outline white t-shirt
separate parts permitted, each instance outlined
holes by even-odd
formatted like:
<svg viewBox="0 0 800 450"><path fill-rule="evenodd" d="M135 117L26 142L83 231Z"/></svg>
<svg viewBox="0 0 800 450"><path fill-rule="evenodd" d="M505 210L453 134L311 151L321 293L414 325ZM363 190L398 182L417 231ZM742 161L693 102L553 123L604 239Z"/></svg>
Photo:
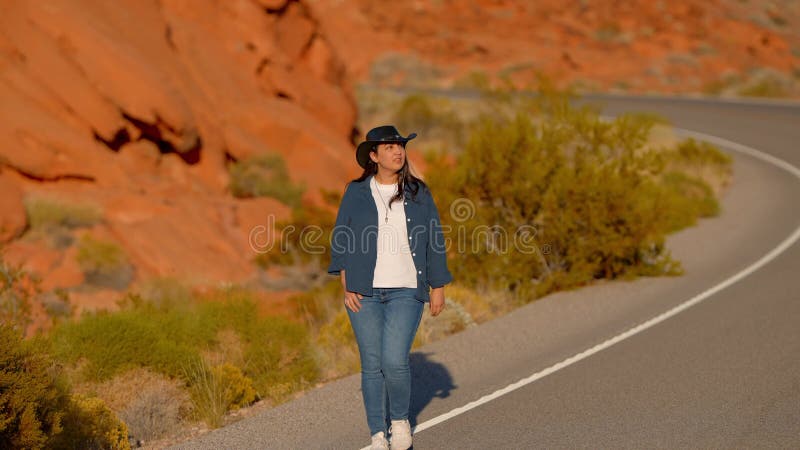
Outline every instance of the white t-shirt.
<svg viewBox="0 0 800 450"><path fill-rule="evenodd" d="M388 212L388 222L384 221L390 199L397 193L397 184L385 185L378 183L374 176L370 181L371 190L378 210L378 232L377 257L373 283L373 287L402 287L417 288L417 273L408 242L408 234L403 200L393 202Z"/></svg>

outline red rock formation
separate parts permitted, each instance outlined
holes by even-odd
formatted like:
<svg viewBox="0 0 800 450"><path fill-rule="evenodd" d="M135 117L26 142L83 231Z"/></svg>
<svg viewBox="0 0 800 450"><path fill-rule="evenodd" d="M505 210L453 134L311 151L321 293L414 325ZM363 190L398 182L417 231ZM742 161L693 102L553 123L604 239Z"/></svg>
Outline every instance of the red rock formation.
<svg viewBox="0 0 800 450"><path fill-rule="evenodd" d="M122 0L113 2L16 0L0 5L0 132L0 242L5 242L7 258L41 274L48 287L69 287L81 282L76 274L73 251L50 249L45 241L17 240L26 225L22 199L27 196L44 196L73 201L90 201L103 211L101 223L73 234L90 233L118 241L135 267L137 279L168 275L202 283L239 282L253 278L256 271L247 235L254 226L266 225L268 215L286 218L290 210L275 199L236 199L228 192L227 162L275 151L285 157L292 181L306 184L306 199L318 199L318 187L339 188L355 170L351 137L356 110L343 65L305 1L238 0L219 2L199 2L188 0Z"/></svg>
<svg viewBox="0 0 800 450"><path fill-rule="evenodd" d="M738 2L718 0L628 1L546 0L538 1L484 0L459 0L391 2L376 0L353 0L346 9L339 0L318 0L313 3L325 34L344 58L355 80L382 85L428 85L449 86L473 71L482 71L494 79L505 75L519 85L535 82L537 74L544 74L564 85L575 84L589 90L625 90L633 92L707 92L732 77L744 80L765 69L773 70L798 90L786 94L800 96L795 79L800 68L800 3L791 0Z"/></svg>

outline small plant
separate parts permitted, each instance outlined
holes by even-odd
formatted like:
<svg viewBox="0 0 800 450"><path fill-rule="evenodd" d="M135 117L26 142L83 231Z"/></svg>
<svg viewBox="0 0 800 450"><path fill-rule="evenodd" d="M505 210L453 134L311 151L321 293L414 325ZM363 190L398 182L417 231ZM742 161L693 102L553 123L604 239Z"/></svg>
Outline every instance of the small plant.
<svg viewBox="0 0 800 450"><path fill-rule="evenodd" d="M76 386L76 390L80 389L82 393L89 393L102 399L120 418L126 424L132 445L137 446L159 438L176 429L191 412L191 403L188 393L183 387L183 382L152 371L145 368L137 368L116 376L112 379L101 383L81 383Z"/></svg>
<svg viewBox="0 0 800 450"><path fill-rule="evenodd" d="M738 94L743 96L777 98L787 97L789 92L783 81L775 77L764 76L739 89Z"/></svg>
<svg viewBox="0 0 800 450"><path fill-rule="evenodd" d="M126 288L131 282L133 275L133 267L129 262L122 248L114 242L96 239L87 234L82 237L78 245L77 260L83 272L88 283L98 286L102 286L120 290Z"/></svg>
<svg viewBox="0 0 800 450"><path fill-rule="evenodd" d="M442 313L435 317L429 314L423 314L412 348L416 348L425 344L439 340L445 337L459 332L474 324L472 318L463 307L449 298L445 298L446 307Z"/></svg>
<svg viewBox="0 0 800 450"><path fill-rule="evenodd" d="M75 310L74 305L71 304L69 297L69 293L65 290L61 288L57 288L52 291L46 293L41 296L41 301L48 316L52 319L54 323L70 318Z"/></svg>
<svg viewBox="0 0 800 450"><path fill-rule="evenodd" d="M489 89L491 83L487 74L483 71L473 70L457 79L454 83L454 88L486 90ZM507 70L509 71L502 74L510 73L515 70L520 70L523 66L513 66L514 68Z"/></svg>
<svg viewBox="0 0 800 450"><path fill-rule="evenodd" d="M22 333L26 332L27 328L31 323L31 300L39 291L39 279L18 266L13 266L7 263L0 252L0 324L11 327Z"/></svg>
<svg viewBox="0 0 800 450"><path fill-rule="evenodd" d="M257 197L272 197L290 206L298 206L305 188L292 182L287 171L284 159L279 154L264 154L233 163L229 166L230 184L230 189L233 195L238 198Z"/></svg>
<svg viewBox="0 0 800 450"><path fill-rule="evenodd" d="M256 396L250 379L244 376L238 368L230 364L225 364L211 368L202 358L188 364L184 369L184 377L188 380L190 393L197 418L204 420L208 425L215 428L222 425L224 416L229 410L236 409L248 405L254 401Z"/></svg>
<svg viewBox="0 0 800 450"><path fill-rule="evenodd" d="M64 430L55 437L52 448L61 449L67 449L78 448L90 450L127 450L131 448L128 438L128 430L126 426L105 404L102 400L96 397L88 397L80 395L74 395L64 418Z"/></svg>
<svg viewBox="0 0 800 450"><path fill-rule="evenodd" d="M102 213L99 208L91 204L79 203L69 203L54 199L39 197L29 197L24 200L24 206L27 214L28 222L32 229L38 229L60 227L70 228L89 227L99 222L102 218Z"/></svg>

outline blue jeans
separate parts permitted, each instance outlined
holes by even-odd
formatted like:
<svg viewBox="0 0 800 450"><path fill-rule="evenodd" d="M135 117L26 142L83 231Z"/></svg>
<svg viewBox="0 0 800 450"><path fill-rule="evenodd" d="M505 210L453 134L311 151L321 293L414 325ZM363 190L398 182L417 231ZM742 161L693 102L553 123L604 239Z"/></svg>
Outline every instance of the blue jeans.
<svg viewBox="0 0 800 450"><path fill-rule="evenodd" d="M408 419L411 394L411 377L409 367L409 353L422 316L424 303L414 298L415 288L373 288L373 296L362 296L360 309L356 313L345 306L358 344L361 364L361 385L367 420L371 435L381 431L387 432L386 411L385 400L388 394L390 420Z"/></svg>

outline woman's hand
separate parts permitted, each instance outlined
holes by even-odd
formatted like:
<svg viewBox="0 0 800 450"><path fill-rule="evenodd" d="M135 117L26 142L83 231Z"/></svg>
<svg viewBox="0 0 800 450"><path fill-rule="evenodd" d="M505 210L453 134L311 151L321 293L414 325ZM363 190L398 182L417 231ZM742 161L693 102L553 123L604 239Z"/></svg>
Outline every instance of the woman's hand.
<svg viewBox="0 0 800 450"><path fill-rule="evenodd" d="M345 298L344 302L347 307L354 312L358 312L361 307L360 300L364 296L355 292L348 291L346 288L346 278L345 271L343 268L340 273L342 285L345 293Z"/></svg>
<svg viewBox="0 0 800 450"><path fill-rule="evenodd" d="M433 288L430 292L430 306L429 306L432 316L436 316L444 309L445 303L444 288L443 286L438 288Z"/></svg>
<svg viewBox="0 0 800 450"><path fill-rule="evenodd" d="M355 292L345 291L345 298L344 302L347 307L354 312L358 312L361 308L361 304L359 300L364 297L360 294Z"/></svg>

